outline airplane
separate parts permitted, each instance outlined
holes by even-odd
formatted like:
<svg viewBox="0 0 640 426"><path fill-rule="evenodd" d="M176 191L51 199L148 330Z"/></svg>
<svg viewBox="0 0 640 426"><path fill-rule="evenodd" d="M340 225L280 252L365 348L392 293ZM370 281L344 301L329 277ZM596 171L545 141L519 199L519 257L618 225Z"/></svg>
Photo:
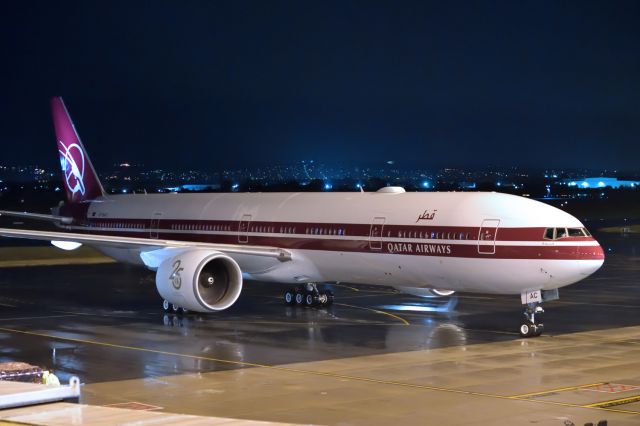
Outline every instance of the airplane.
<svg viewBox="0 0 640 426"><path fill-rule="evenodd" d="M558 288L578 282L598 270L605 260L602 248L580 221L560 209L523 197L492 192L406 192L402 187L385 187L375 192L331 193L222 193L106 194L61 97L53 97L51 107L65 190L65 200L49 214L4 211L0 214L53 222L61 231L0 228L1 236L51 241L57 247L71 250L85 243L117 261L140 265L155 271L155 284L166 311L178 314L189 311L204 313L222 311L235 303L243 288L243 279L292 284L284 294L284 303L300 306L329 306L335 296L321 284L346 283L390 286L410 295L444 297L461 292L520 295L524 310L519 332L522 337L538 336L544 331L542 302L559 298Z"/></svg>

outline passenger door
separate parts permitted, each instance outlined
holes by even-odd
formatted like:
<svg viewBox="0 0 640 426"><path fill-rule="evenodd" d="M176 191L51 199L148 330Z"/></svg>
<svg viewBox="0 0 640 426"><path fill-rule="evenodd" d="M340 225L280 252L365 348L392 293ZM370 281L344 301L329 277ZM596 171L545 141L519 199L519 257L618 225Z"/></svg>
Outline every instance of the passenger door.
<svg viewBox="0 0 640 426"><path fill-rule="evenodd" d="M238 242L241 243L248 243L248 236L250 224L252 217L253 216L249 215L245 214L246 215L243 215L239 225L238 236Z"/></svg>
<svg viewBox="0 0 640 426"><path fill-rule="evenodd" d="M482 223L479 233L478 238L478 253L483 254L495 254L495 244L500 221L499 219L485 219Z"/></svg>
<svg viewBox="0 0 640 426"><path fill-rule="evenodd" d="M160 220L162 216L162 212L155 212L153 215L150 223L149 236L152 239L158 239L159 236Z"/></svg>
<svg viewBox="0 0 640 426"><path fill-rule="evenodd" d="M370 229L369 242L369 246L371 250L382 250L382 241L384 225L386 218L384 217L375 217L372 221Z"/></svg>

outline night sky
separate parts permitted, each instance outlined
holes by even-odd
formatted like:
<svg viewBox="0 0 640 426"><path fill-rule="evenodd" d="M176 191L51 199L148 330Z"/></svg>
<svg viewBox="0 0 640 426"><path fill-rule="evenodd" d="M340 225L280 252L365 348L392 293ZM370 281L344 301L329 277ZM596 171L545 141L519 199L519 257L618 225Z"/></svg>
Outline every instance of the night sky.
<svg viewBox="0 0 640 426"><path fill-rule="evenodd" d="M141 162L154 167L189 167L203 169L292 162L309 158L325 162L374 163L395 160L399 165L432 167L487 165L640 169L640 1L483 1L381 1L180 1L162 1L3 1L0 12L0 124L3 152L0 163L57 165L48 97L62 95L94 163L100 168L121 161Z"/></svg>

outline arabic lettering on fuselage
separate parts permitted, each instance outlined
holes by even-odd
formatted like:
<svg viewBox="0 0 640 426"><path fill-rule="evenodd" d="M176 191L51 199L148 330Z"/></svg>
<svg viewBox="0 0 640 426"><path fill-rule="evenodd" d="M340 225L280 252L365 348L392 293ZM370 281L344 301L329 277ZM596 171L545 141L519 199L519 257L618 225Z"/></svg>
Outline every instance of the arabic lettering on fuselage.
<svg viewBox="0 0 640 426"><path fill-rule="evenodd" d="M417 223L422 220L433 220L437 211L438 210L431 210L433 211L427 210L426 210L420 215L419 215L417 221L416 219L416 223Z"/></svg>

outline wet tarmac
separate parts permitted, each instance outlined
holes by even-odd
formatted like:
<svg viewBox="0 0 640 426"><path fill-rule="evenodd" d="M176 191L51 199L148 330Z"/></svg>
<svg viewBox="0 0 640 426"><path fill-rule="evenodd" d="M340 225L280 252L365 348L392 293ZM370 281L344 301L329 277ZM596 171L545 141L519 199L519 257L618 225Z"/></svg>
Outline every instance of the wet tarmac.
<svg viewBox="0 0 640 426"><path fill-rule="evenodd" d="M118 399L113 388L106 390L105 383L141 383L141 389L135 398L149 404L157 403L170 411L210 415L233 415L222 408L173 406L166 399L155 396L154 383L168 382L170 377L224 377L225 372L243 371L305 364L305 371L315 366L381 357L391 363L414 354L446 354L451 351L500 348L525 342L517 333L521 312L519 296L499 296L460 294L450 298L421 299L400 294L388 288L341 285L332 286L337 301L331 308L313 309L284 306L280 296L287 286L246 281L242 296L232 308L218 314L177 316L162 314L152 272L120 264L98 264L0 268L0 361L19 360L52 369L62 380L77 374L86 385L86 401L100 405L128 401L135 396ZM636 252L640 246L640 237L612 235L601 238L608 255L603 268L583 282L560 290L560 300L545 304L545 335L538 339L541 346L569 340L581 333L602 333L627 327L640 327L640 266ZM264 420L336 424L342 417L321 415L322 403L315 410L307 411L307 416L267 415ZM538 388L504 389L493 396L539 391L544 383L537 382ZM298 394L294 386L279 400L284 407ZM384 379L390 383L412 379L406 371ZM189 389L197 389L192 383L180 388L181 398L190 399ZM569 386L592 382L574 376ZM369 423L363 418L353 417L345 423ZM640 371L630 371L628 376L640 379ZM262 419L257 413L246 418ZM628 339L640 341L640 335Z"/></svg>

